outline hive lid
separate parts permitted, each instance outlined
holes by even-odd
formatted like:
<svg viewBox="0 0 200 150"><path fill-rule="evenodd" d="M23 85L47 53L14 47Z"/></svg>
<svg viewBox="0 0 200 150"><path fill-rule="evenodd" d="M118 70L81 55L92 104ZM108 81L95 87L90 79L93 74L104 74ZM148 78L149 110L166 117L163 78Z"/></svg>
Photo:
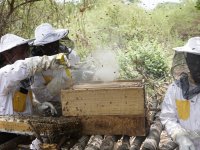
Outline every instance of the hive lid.
<svg viewBox="0 0 200 150"><path fill-rule="evenodd" d="M139 88L143 87L143 81L141 80L117 80L119 81L107 82L100 82L84 83L76 85L75 84L72 88L73 90L88 89L104 89L113 88L111 89L116 88L136 88L141 87Z"/></svg>

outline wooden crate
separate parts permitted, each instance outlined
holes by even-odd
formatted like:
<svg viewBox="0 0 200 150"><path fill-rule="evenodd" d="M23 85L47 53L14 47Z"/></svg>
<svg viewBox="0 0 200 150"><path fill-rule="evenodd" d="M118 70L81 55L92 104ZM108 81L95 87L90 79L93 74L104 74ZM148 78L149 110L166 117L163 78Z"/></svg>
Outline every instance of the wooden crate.
<svg viewBox="0 0 200 150"><path fill-rule="evenodd" d="M63 115L66 116L78 116L82 121L83 133L88 134L125 134L133 136L138 135L145 135L145 101L144 88L142 82L137 80L138 81L120 81L105 83L96 83L77 85L70 89L61 91L61 99Z"/></svg>

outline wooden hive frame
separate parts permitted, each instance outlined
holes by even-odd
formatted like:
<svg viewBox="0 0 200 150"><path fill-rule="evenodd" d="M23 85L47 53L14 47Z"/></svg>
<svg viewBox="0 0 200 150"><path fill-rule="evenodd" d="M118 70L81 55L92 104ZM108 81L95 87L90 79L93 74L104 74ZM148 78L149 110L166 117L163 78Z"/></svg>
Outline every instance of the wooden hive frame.
<svg viewBox="0 0 200 150"><path fill-rule="evenodd" d="M81 125L80 126L80 121L78 118L72 117L51 117L25 116L0 116L0 132L14 133L28 135L36 135L34 134L42 135L50 135L60 133L70 133L73 131L80 131Z"/></svg>

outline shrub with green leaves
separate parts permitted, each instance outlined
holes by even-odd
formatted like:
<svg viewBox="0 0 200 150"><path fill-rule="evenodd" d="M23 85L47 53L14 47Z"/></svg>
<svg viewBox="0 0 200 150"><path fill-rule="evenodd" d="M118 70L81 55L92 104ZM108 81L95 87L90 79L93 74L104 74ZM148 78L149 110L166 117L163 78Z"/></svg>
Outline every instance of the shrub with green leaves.
<svg viewBox="0 0 200 150"><path fill-rule="evenodd" d="M150 41L146 39L142 41L134 40L132 40L129 44L126 52L119 51L119 58L121 69L121 77L127 79L135 78L140 77L157 79L161 78L165 78L168 74L169 67L168 66L168 60L165 53L165 48L155 40Z"/></svg>
<svg viewBox="0 0 200 150"><path fill-rule="evenodd" d="M199 11L200 9L200 0L197 0L195 8L196 7Z"/></svg>

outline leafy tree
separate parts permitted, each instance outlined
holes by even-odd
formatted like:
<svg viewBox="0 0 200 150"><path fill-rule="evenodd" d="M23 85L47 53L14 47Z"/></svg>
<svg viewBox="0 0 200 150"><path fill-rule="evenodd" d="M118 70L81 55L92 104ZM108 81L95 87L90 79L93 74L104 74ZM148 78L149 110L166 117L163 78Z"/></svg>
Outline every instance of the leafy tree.
<svg viewBox="0 0 200 150"><path fill-rule="evenodd" d="M0 20L0 36L4 34L8 31L9 26L13 24L19 19L20 19L18 15L17 14L23 6L28 6L26 5L31 4L37 1L42 1L40 0L22 0L24 1L20 0L2 0L0 3L0 17L1 15Z"/></svg>
<svg viewBox="0 0 200 150"><path fill-rule="evenodd" d="M195 8L196 7L199 11L200 9L200 0L197 0Z"/></svg>

